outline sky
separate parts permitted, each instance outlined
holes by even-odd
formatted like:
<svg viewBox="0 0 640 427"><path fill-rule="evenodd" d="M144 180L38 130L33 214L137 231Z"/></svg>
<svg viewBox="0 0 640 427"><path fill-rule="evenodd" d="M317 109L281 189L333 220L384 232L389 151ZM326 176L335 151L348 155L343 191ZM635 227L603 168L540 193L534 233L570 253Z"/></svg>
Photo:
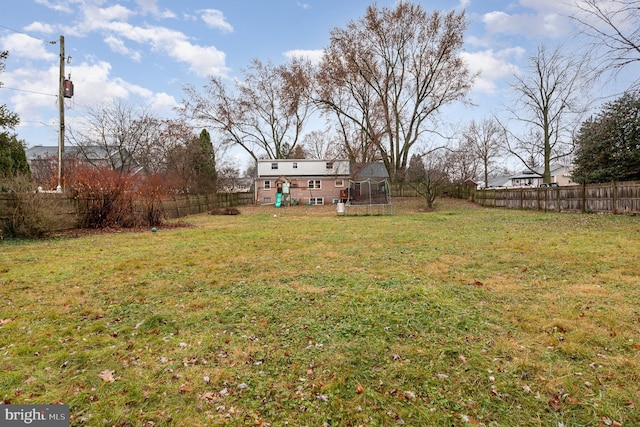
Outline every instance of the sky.
<svg viewBox="0 0 640 427"><path fill-rule="evenodd" d="M232 81L255 59L276 64L284 62L293 54L303 54L316 61L329 43L331 30L361 18L372 1L358 0L21 0L4 7L0 20L0 50L10 51L5 70L0 76L0 104L5 104L22 118L17 134L30 147L35 145L58 146L59 111L57 101L61 34L65 40L65 75L70 75L74 85L74 98L65 100L66 124L71 126L87 109L119 100L127 104L147 106L160 117L174 117L176 108L185 97L184 85L203 87L212 74ZM541 44L553 48L561 44L568 48L584 46L589 41L576 36L575 23L569 16L575 11L562 0L412 0L430 11L465 10L469 23L462 55L471 70L480 73L470 94L473 106L451 106L444 116L454 127L495 114L499 115L512 100L514 92L510 89L513 73L521 72ZM623 75L593 88L597 96L607 96L624 90L630 84ZM377 7L394 7L397 0L376 0Z"/></svg>

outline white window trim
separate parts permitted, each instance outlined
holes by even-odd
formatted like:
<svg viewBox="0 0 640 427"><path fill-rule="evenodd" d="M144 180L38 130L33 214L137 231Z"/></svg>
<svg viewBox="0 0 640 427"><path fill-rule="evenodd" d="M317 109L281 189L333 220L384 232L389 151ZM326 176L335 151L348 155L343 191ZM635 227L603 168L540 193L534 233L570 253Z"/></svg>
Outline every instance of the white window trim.
<svg viewBox="0 0 640 427"><path fill-rule="evenodd" d="M322 180L318 180L310 179L307 184L307 189L318 189L318 190L322 189ZM316 184L318 185L316 188Z"/></svg>
<svg viewBox="0 0 640 427"><path fill-rule="evenodd" d="M264 183L263 188L266 189L271 189L271 180L264 180L263 185Z"/></svg>

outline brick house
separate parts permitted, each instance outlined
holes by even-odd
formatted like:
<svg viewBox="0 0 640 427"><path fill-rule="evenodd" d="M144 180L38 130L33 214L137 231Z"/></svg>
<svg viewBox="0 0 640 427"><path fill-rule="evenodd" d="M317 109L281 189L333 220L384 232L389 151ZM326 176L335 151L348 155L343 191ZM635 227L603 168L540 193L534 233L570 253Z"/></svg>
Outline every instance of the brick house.
<svg viewBox="0 0 640 427"><path fill-rule="evenodd" d="M337 203L340 199L340 193L348 188L350 176L350 165L348 160L283 159L268 159L264 160L258 160L255 187L255 199L257 204L274 204L278 206L285 206L298 204L319 205Z"/></svg>

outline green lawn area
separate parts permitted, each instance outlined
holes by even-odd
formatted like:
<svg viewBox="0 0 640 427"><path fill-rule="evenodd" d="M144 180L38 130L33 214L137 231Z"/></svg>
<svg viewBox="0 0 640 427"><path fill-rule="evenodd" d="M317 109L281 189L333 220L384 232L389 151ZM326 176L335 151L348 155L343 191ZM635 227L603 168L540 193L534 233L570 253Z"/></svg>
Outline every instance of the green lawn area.
<svg viewBox="0 0 640 427"><path fill-rule="evenodd" d="M237 216L198 215L182 219L191 227L162 227L157 231L93 234L36 241L3 241L0 246L0 392L5 404L69 404L73 426L464 426L640 426L640 298L640 217L482 209L464 202L439 200L435 210L420 209L420 201L397 203L394 216L337 216L334 207L243 207Z"/></svg>

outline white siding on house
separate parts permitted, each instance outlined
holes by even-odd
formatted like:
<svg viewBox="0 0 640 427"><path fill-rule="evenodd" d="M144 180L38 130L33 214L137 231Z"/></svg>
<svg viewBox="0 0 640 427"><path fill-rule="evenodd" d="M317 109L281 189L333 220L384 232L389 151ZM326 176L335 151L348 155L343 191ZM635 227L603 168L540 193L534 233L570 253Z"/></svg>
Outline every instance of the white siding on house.
<svg viewBox="0 0 640 427"><path fill-rule="evenodd" d="M257 169L258 177L299 176L349 176L350 170L348 160L335 160L283 159L275 160L269 159L267 160L259 160Z"/></svg>

